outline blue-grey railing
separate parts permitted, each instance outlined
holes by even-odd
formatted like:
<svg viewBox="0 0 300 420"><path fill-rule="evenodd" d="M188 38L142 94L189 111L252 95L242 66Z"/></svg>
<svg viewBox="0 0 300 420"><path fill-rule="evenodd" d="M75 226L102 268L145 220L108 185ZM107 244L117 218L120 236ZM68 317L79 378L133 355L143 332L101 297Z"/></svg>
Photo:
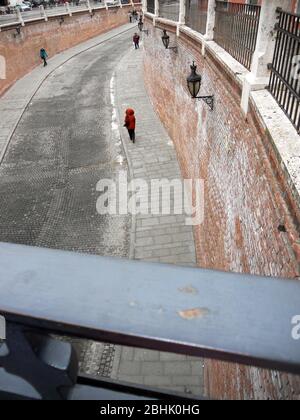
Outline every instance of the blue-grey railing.
<svg viewBox="0 0 300 420"><path fill-rule="evenodd" d="M70 344L44 338L47 332L92 339L98 341L218 359L300 374L300 343L292 334L294 316L300 313L300 282L296 280L250 276L207 270L139 262L0 243L0 313L7 321L7 340L0 349L0 394L10 396L21 393L21 397L81 399L88 395L107 396L107 382L78 377L76 359ZM140 396L153 391L119 384L112 385L108 387L118 386L113 392L128 392ZM18 378L26 381L28 388L20 386ZM156 391L152 396L160 398L162 394Z"/></svg>

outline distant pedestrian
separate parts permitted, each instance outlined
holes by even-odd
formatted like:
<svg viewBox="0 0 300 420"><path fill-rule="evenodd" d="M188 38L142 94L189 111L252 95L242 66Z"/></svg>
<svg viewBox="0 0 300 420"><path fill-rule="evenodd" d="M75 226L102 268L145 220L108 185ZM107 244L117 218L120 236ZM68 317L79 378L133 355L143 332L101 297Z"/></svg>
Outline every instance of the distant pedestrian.
<svg viewBox="0 0 300 420"><path fill-rule="evenodd" d="M134 144L135 142L135 135L136 119L134 114L134 110L130 108L129 107L126 111L125 118L124 127L126 127L128 131L130 139Z"/></svg>
<svg viewBox="0 0 300 420"><path fill-rule="evenodd" d="M48 63L47 62L48 55L45 49L43 47L40 51L40 57L43 61L44 63L44 67L47 66Z"/></svg>
<svg viewBox="0 0 300 420"><path fill-rule="evenodd" d="M133 37L133 41L135 48L135 49L139 49L139 45L140 37L136 32Z"/></svg>

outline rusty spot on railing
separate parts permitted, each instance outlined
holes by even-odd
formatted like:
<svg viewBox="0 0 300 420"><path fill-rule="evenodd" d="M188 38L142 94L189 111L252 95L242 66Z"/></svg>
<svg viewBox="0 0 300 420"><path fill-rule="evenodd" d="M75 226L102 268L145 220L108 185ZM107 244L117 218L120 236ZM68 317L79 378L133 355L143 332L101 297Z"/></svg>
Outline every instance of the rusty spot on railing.
<svg viewBox="0 0 300 420"><path fill-rule="evenodd" d="M191 309L180 311L178 311L178 313L183 319L190 320L198 318L202 318L208 314L209 312L210 311L206 308L193 308L195 309Z"/></svg>

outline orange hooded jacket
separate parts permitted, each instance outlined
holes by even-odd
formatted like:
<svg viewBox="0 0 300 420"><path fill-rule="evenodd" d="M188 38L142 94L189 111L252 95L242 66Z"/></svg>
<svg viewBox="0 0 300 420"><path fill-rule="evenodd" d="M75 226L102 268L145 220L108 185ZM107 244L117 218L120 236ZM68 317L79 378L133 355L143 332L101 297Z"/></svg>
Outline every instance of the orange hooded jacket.
<svg viewBox="0 0 300 420"><path fill-rule="evenodd" d="M134 130L136 125L136 119L134 115L134 110L129 108L129 109L126 110L125 124L128 130L129 129Z"/></svg>

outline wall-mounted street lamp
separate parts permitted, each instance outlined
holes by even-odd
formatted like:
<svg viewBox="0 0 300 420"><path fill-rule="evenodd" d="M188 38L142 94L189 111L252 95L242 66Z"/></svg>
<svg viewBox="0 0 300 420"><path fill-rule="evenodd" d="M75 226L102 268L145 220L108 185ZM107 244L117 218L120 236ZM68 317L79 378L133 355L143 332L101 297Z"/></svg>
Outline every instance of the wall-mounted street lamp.
<svg viewBox="0 0 300 420"><path fill-rule="evenodd" d="M147 36L149 36L149 31L148 29L144 30L143 28L144 24L142 20L140 19L138 23L138 27L140 32L146 33Z"/></svg>
<svg viewBox="0 0 300 420"><path fill-rule="evenodd" d="M168 35L166 30L164 28L163 33L162 39L163 45L164 45L166 49L174 50L174 52L178 52L178 47L170 47L169 44L170 43L170 39L169 35Z"/></svg>
<svg viewBox="0 0 300 420"><path fill-rule="evenodd" d="M214 108L214 97L213 95L209 96L197 96L200 90L202 81L202 77L196 73L197 67L194 62L191 66L191 72L190 76L187 77L187 83L188 89L193 99L203 100L210 108L212 111Z"/></svg>
<svg viewBox="0 0 300 420"><path fill-rule="evenodd" d="M59 22L59 23L61 26L64 22L64 18L65 17L61 16Z"/></svg>

